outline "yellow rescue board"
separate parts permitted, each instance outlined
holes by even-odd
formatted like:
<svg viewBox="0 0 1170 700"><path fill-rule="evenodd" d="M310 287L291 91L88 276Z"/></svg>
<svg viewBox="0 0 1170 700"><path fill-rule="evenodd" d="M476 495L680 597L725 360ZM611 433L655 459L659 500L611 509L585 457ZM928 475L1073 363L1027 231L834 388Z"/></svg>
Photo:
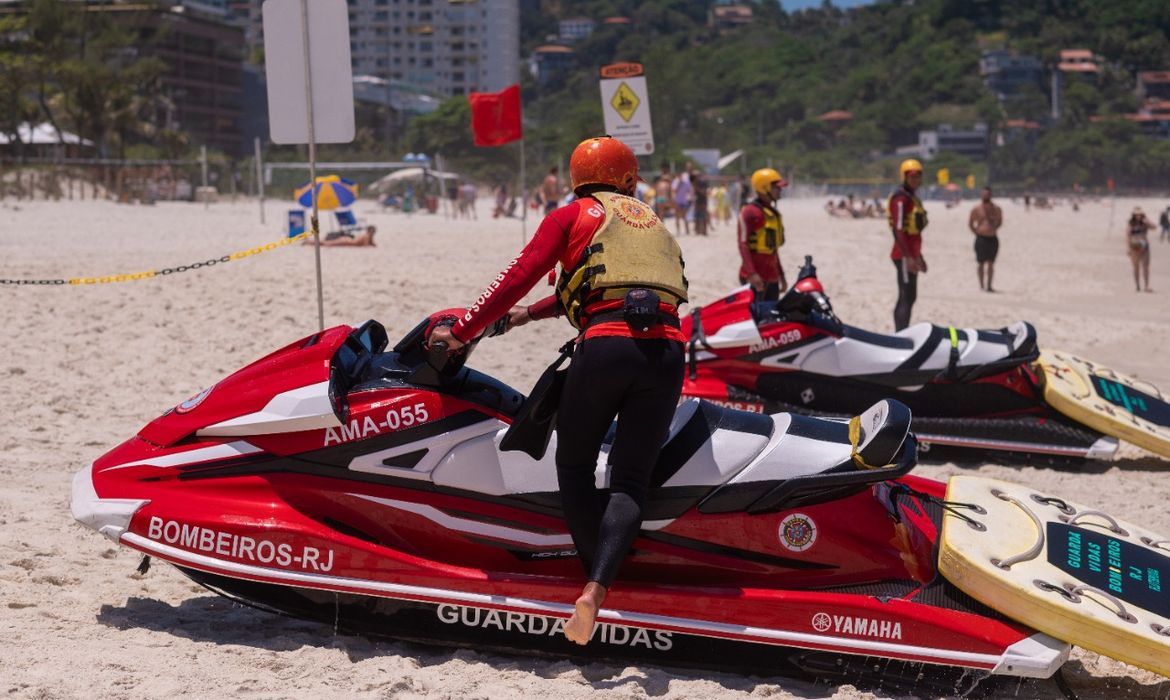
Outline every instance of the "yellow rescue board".
<svg viewBox="0 0 1170 700"><path fill-rule="evenodd" d="M975 507L960 507L945 516L940 543L939 571L965 593L1011 618L1064 641L1170 677L1170 539L1104 513L1023 486L979 477L955 476L948 483L946 501Z"/></svg>
<svg viewBox="0 0 1170 700"><path fill-rule="evenodd" d="M1100 432L1132 443L1170 459L1170 403L1165 395L1149 383L1121 374L1092 362L1058 351L1043 351L1036 364L1046 402L1063 414Z"/></svg>

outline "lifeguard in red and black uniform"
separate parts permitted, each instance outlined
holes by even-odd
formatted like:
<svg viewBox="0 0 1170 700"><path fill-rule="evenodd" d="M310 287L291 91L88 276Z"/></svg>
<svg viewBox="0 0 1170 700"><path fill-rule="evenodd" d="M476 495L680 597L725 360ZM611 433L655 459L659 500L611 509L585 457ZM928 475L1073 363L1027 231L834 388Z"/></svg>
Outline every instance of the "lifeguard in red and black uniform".
<svg viewBox="0 0 1170 700"><path fill-rule="evenodd" d="M926 213L916 193L922 182L923 170L921 163L914 159L907 159L900 165L901 187L890 196L888 208L889 223L894 239L894 244L890 256L897 270L898 298L894 312L895 331L900 331L909 325L912 307L916 299L917 289L917 274L927 272L927 265L921 253L922 240L921 235L928 223Z"/></svg>
<svg viewBox="0 0 1170 700"><path fill-rule="evenodd" d="M564 314L580 333L559 405L556 459L558 479L567 524L589 579L564 630L567 638L581 645L588 642L603 599L639 529L651 475L681 392L684 368L683 342L677 307L688 299L682 256L674 238L649 206L632 196L638 179L638 161L628 146L610 137L588 139L577 146L570 159L571 184L579 199L546 215L531 241L452 328L436 327L429 340L447 342L451 351L459 349L497 319L507 314L510 328L535 320ZM602 442L616 415L618 425L609 458L610 487L608 499L595 487L595 468ZM555 294L528 306L513 306L559 262L561 271Z"/></svg>
<svg viewBox="0 0 1170 700"><path fill-rule="evenodd" d="M756 300L777 300L780 293L786 290L787 283L780 261L778 252L784 241L784 227L782 218L775 206L788 182L773 168L763 168L754 172L751 178L751 186L757 197L743 206L740 211L737 230L738 247L741 260L739 278L740 284L749 284L755 290Z"/></svg>

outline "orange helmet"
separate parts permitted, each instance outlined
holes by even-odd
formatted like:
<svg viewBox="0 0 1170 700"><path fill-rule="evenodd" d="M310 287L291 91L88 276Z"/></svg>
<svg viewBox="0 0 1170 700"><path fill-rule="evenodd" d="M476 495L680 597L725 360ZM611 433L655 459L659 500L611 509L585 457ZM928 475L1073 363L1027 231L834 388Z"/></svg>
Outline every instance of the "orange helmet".
<svg viewBox="0 0 1170 700"><path fill-rule="evenodd" d="M636 156L630 148L619 140L609 136L585 139L573 151L569 164L571 187L575 191L582 186L592 184L603 184L613 186L622 191L630 191L638 179L638 164Z"/></svg>

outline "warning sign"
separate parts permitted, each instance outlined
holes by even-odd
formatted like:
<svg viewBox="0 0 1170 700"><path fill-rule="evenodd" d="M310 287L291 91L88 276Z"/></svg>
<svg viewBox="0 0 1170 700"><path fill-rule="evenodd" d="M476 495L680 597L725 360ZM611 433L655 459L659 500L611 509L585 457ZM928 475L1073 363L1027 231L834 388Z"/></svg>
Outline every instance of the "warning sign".
<svg viewBox="0 0 1170 700"><path fill-rule="evenodd" d="M625 122L629 122L635 112L640 101L636 93L623 81L619 86L612 99L611 104Z"/></svg>
<svg viewBox="0 0 1170 700"><path fill-rule="evenodd" d="M600 86L606 133L624 142L638 155L653 154L654 146L646 80L640 64L622 63L602 67Z"/></svg>

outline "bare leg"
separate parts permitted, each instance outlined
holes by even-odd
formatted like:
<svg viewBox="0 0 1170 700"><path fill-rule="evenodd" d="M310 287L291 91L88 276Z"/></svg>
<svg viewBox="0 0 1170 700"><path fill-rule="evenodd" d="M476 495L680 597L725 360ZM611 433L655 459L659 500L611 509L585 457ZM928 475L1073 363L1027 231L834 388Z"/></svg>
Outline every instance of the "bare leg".
<svg viewBox="0 0 1170 700"><path fill-rule="evenodd" d="M977 263L977 269L980 287L982 291L986 289L984 267L984 263Z"/></svg>
<svg viewBox="0 0 1170 700"><path fill-rule="evenodd" d="M986 273L986 291L990 292L994 292L992 281L994 272L994 262L989 262L985 264L987 268Z"/></svg>
<svg viewBox="0 0 1170 700"><path fill-rule="evenodd" d="M564 633L567 639L579 645L587 644L593 633L596 619L607 592L607 588L596 582L590 581L584 588L581 595L575 602L575 611L564 627Z"/></svg>
<svg viewBox="0 0 1170 700"><path fill-rule="evenodd" d="M1144 288L1147 293L1151 291L1149 284L1149 270L1150 256L1148 252L1142 257L1141 266L1144 284Z"/></svg>
<svg viewBox="0 0 1170 700"><path fill-rule="evenodd" d="M1136 255L1131 253L1131 259L1136 291L1141 291L1140 276L1140 265L1141 267L1140 258Z"/></svg>

